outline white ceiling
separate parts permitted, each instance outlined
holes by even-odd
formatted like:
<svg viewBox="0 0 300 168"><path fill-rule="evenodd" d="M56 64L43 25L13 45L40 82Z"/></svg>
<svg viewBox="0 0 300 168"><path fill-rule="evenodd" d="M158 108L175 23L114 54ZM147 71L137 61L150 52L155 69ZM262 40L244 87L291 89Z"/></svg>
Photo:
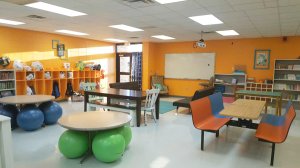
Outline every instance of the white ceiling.
<svg viewBox="0 0 300 168"><path fill-rule="evenodd" d="M89 15L74 17L69 17L23 6L8 2L16 2L25 0L0 0L0 18L24 22L27 24L12 27L54 33L55 30L61 29L65 29L87 33L90 35L83 37L102 41L106 38L114 38L126 40L133 42L149 41L154 42L165 42L151 37L153 35L159 35L161 34L177 38L170 41L193 41L200 40L200 31L210 31L227 30L232 29L238 32L241 36L224 37L216 33L210 33L202 35L205 40L213 39L244 38L291 36L300 35L300 0L186 0L186 1L163 5L158 3L150 4L141 2L129 3L122 0L43 0L41 1L86 13ZM190 16L204 15L207 14L212 14L225 23L218 25L203 26L189 19ZM107 27L115 24L124 24L143 29L143 32L129 32ZM39 15L47 18L42 20L28 18L27 15ZM139 37L133 39L129 37Z"/></svg>

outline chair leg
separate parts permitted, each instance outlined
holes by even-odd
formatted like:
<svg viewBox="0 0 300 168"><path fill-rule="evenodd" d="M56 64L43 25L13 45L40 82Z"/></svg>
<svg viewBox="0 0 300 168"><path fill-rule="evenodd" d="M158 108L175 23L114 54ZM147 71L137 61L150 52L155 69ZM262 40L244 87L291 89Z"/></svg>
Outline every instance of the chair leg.
<svg viewBox="0 0 300 168"><path fill-rule="evenodd" d="M272 143L272 148L271 159L270 166L273 166L274 159L275 149L275 143Z"/></svg>
<svg viewBox="0 0 300 168"><path fill-rule="evenodd" d="M204 132L205 131L201 130L201 149L203 152L204 148Z"/></svg>
<svg viewBox="0 0 300 168"><path fill-rule="evenodd" d="M156 123L156 110L154 109L151 111L152 115L153 118L155 123Z"/></svg>
<svg viewBox="0 0 300 168"><path fill-rule="evenodd" d="M220 130L216 131L216 136L218 139L219 135L219 131Z"/></svg>
<svg viewBox="0 0 300 168"><path fill-rule="evenodd" d="M146 121L147 123L146 119L147 121L146 116L146 111L144 111L144 125L147 126L147 125Z"/></svg>

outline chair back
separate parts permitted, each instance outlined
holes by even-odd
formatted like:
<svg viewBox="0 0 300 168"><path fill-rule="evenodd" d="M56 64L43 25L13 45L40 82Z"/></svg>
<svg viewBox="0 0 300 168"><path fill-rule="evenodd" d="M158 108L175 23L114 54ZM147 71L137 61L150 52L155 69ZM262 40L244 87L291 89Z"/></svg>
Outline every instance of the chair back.
<svg viewBox="0 0 300 168"><path fill-rule="evenodd" d="M158 89L153 89L149 90L146 90L146 94L145 109L151 110L149 109L154 109L155 107L155 103L156 101L160 90Z"/></svg>
<svg viewBox="0 0 300 168"><path fill-rule="evenodd" d="M153 87L154 85L155 84L159 84L163 85L164 81L164 76L154 75L152 76L151 77L151 82Z"/></svg>
<svg viewBox="0 0 300 168"><path fill-rule="evenodd" d="M201 122L202 122L208 118L212 116L212 112L211 105L209 97L203 97L205 98L198 99L191 102L190 103L192 114L192 116L193 124L196 125Z"/></svg>
<svg viewBox="0 0 300 168"><path fill-rule="evenodd" d="M288 111L285 116L285 120L283 128L283 130L285 137L283 141L285 140L287 136L291 125L296 116L296 113L293 105L291 105Z"/></svg>
<svg viewBox="0 0 300 168"><path fill-rule="evenodd" d="M216 93L215 93L209 96L209 97L211 104L212 111L214 115L218 115L220 112L221 111L224 109L223 100L222 93L218 92Z"/></svg>
<svg viewBox="0 0 300 168"><path fill-rule="evenodd" d="M192 98L192 101L195 100L208 96L214 93L215 90L214 87L209 87L204 89L198 90L196 90Z"/></svg>

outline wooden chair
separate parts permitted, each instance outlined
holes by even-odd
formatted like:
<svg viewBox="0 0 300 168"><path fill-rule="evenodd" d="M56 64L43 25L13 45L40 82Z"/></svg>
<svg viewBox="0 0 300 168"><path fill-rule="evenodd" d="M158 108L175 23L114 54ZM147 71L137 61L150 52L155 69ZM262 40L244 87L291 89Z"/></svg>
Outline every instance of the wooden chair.
<svg viewBox="0 0 300 168"><path fill-rule="evenodd" d="M169 93L168 88L165 84L164 86L164 76L157 75L153 75L152 77L151 75L151 84L152 88L156 89L160 89L160 94L167 94Z"/></svg>
<svg viewBox="0 0 300 168"><path fill-rule="evenodd" d="M286 139L291 125L296 115L295 109L294 108L291 102L289 102L286 108L286 112L284 115L280 116L269 114L265 114L262 119L258 127L255 135L259 140L267 142L272 143L271 161L269 165L273 166L275 150L275 144L278 143L283 143Z"/></svg>
<svg viewBox="0 0 300 168"><path fill-rule="evenodd" d="M144 123L146 127L147 123L146 114L148 112L151 112L151 116L152 116L155 122L156 122L156 118L155 113L156 115L155 111L156 113L155 103L156 101L160 90L158 89L153 89L149 90L146 90L146 95L147 93L145 104L143 108L142 107L142 111L144 111Z"/></svg>
<svg viewBox="0 0 300 168"><path fill-rule="evenodd" d="M231 118L229 117L224 117L219 115L219 113L224 107L223 108L222 94L220 93L215 93L215 94L193 101L190 104L192 113L192 117L193 123L195 128L201 130L201 150L204 150L204 132L211 132L216 133L216 137L220 136L219 135L219 129L229 122Z"/></svg>

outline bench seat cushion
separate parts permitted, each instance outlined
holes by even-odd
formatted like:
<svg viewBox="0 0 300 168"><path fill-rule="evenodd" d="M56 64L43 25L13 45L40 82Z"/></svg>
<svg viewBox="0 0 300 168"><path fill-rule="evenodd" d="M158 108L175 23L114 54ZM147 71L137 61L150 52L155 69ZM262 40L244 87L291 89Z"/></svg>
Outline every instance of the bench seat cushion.
<svg viewBox="0 0 300 168"><path fill-rule="evenodd" d="M208 87L210 88L201 89L203 90L198 90L194 93L193 97L190 97L183 99L173 102L173 106L181 107L185 107L190 108L190 103L191 101L199 99L210 95L214 93L214 87Z"/></svg>
<svg viewBox="0 0 300 168"><path fill-rule="evenodd" d="M218 130L228 122L230 121L230 118L223 118L209 117L211 118L207 118L205 121L197 123L195 126L197 128L203 130L217 131Z"/></svg>
<svg viewBox="0 0 300 168"><path fill-rule="evenodd" d="M190 103L192 99L190 96L189 98L181 99L177 101L173 102L173 106L181 107L185 107L190 108Z"/></svg>
<svg viewBox="0 0 300 168"><path fill-rule="evenodd" d="M260 123L255 136L260 139L262 139L266 141L277 143L281 143L283 142L286 135L285 134L285 133L281 127L275 126L265 123Z"/></svg>

